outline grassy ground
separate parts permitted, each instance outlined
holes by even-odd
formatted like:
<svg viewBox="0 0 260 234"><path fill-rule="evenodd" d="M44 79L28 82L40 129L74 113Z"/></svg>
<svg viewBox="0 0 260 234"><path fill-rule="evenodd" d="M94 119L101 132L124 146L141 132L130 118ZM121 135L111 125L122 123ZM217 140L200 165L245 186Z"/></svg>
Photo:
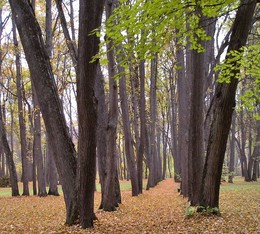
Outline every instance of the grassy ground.
<svg viewBox="0 0 260 234"><path fill-rule="evenodd" d="M125 181L120 181L120 187L121 191L124 191L131 190L131 185L130 181L123 180ZM11 188L7 187L9 188L0 188L0 197L7 197L11 196ZM30 181L29 186L30 193L32 196L33 192L33 186L31 182ZM97 192L100 192L101 190L100 184L97 181L96 186ZM20 181L18 185L19 187L20 194L22 194L22 184ZM60 194L62 195L62 190L60 185L58 185L58 189ZM144 180L144 189L146 185L146 180ZM48 192L48 188L47 186L47 190Z"/></svg>
<svg viewBox="0 0 260 234"><path fill-rule="evenodd" d="M122 190L122 203L116 212L106 212L98 210L101 195L99 191L95 193L95 211L98 219L95 223L95 228L90 230L82 230L79 226L68 227L64 225L65 211L63 197L57 197L49 196L45 198L40 198L36 196L12 198L13 197L0 197L0 233L88 233L122 233L126 234L145 233L220 233L260 233L260 182L252 182L248 183L244 182L239 177L234 184L222 183L221 187L220 204L221 217L215 217L196 214L190 218L185 217L185 209L189 203L177 193L178 184L174 183L172 179L162 181L159 185L137 197L131 197L131 193L129 190L130 182L121 182ZM1 194L6 193L1 189Z"/></svg>

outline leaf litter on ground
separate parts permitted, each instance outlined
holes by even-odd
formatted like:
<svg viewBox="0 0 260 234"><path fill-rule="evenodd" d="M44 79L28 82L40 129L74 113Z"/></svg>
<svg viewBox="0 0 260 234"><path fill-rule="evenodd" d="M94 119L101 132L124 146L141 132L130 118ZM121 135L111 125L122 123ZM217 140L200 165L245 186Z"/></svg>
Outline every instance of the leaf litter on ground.
<svg viewBox="0 0 260 234"><path fill-rule="evenodd" d="M185 217L185 207L187 207L187 201L177 192L179 184L173 182L173 179L168 179L159 183L156 187L144 192L137 197L132 197L130 191L122 191L122 203L116 212L106 212L98 210L101 194L98 192L95 193L95 204L97 220L93 229L84 230L77 226L68 227L64 225L65 219L65 209L63 197L50 196L42 198L36 196L24 197L0 197L0 234L11 233L78 233L119 233L130 234L147 233L151 234L166 233L250 233L260 233L260 182L239 182L234 184L222 183L220 197L220 206L221 216L206 216L196 212L193 217L189 218Z"/></svg>

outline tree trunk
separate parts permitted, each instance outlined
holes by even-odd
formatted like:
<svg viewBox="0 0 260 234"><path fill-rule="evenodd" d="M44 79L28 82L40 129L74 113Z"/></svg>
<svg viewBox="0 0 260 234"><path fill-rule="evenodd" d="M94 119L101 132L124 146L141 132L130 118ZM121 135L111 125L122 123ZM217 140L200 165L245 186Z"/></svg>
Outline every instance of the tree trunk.
<svg viewBox="0 0 260 234"><path fill-rule="evenodd" d="M116 186L117 168L116 140L117 136L118 109L118 85L115 79L116 70L116 65L114 56L114 52L112 48L112 42L108 42L107 45L108 68L109 80L109 108L107 130L107 147L106 172L104 197L103 206L104 211L114 211L118 205L118 201L116 199ZM111 15L115 4L113 0L109 1L106 1L106 14L107 20Z"/></svg>
<svg viewBox="0 0 260 234"><path fill-rule="evenodd" d="M145 107L146 109L145 90L145 62L146 61L142 60L139 65L140 79L140 108L139 106L140 112L140 141L138 150L137 155L137 166L138 180L139 194L142 194L143 186L143 161L144 155L145 139L146 119L146 112Z"/></svg>
<svg viewBox="0 0 260 234"><path fill-rule="evenodd" d="M47 144L46 147L46 181L49 186L48 196L49 195L59 196L58 187L58 180L57 169L54 158L53 151L50 144L48 136L48 133L45 134L47 134L46 139Z"/></svg>
<svg viewBox="0 0 260 234"><path fill-rule="evenodd" d="M137 196L139 192L138 191L138 182L137 173L134 156L134 151L132 141L132 137L130 127L130 120L128 106L127 98L126 85L126 80L125 75L121 72L123 72L123 68L119 66L118 70L120 74L123 74L119 82L120 97L121 103L122 116L123 128L125 146L125 150L127 163L127 167L129 171L132 189L132 196Z"/></svg>
<svg viewBox="0 0 260 234"><path fill-rule="evenodd" d="M18 115L19 119L20 137L21 149L22 169L22 174L23 190L23 194L21 195L29 195L29 179L28 164L29 164L27 156L27 152L26 133L26 128L24 116L23 105L23 93L22 95L23 89L21 71L21 56L19 50L17 36L15 22L14 16L12 17L13 29L13 34L14 46L16 50L15 58L16 66L16 84L17 88L18 108Z"/></svg>
<svg viewBox="0 0 260 234"><path fill-rule="evenodd" d="M156 176L156 156L157 158L156 151L156 133L157 113L157 102L156 98L157 80L157 71L158 53L155 58L151 60L151 75L150 96L150 121L149 132L150 138L149 153L147 156L148 160L149 176L148 175L147 189L148 189L155 186L158 182Z"/></svg>
<svg viewBox="0 0 260 234"><path fill-rule="evenodd" d="M202 176L203 164L204 148L203 125L204 117L203 113L204 107L204 92L205 72L205 65L204 61L205 53L193 50L191 53L191 71L190 75L191 89L191 100L189 122L189 157L189 175L190 189L189 199L192 206L197 205L200 199L200 187ZM202 17L199 24L202 28L208 21L203 17ZM205 42L200 40L197 41L205 47Z"/></svg>
<svg viewBox="0 0 260 234"><path fill-rule="evenodd" d="M76 186L76 155L73 143L68 133L65 118L62 109L52 71L50 61L44 46L41 30L35 17L34 12L28 1L22 0L9 0L19 33L29 67L32 79L39 102L40 107L53 151L54 151L55 161L58 169L64 194L64 198L66 206L66 223L70 225L75 223L78 218L77 193Z"/></svg>
<svg viewBox="0 0 260 234"><path fill-rule="evenodd" d="M37 174L38 186L38 196L42 197L47 195L46 188L44 172L43 161L42 149L41 140L41 119L39 105L38 100L33 87L33 93L34 113L34 133L33 148L33 152L34 158L36 161Z"/></svg>
<svg viewBox="0 0 260 234"><path fill-rule="evenodd" d="M21 195L19 193L18 182L15 164L14 165L13 155L11 151L7 140L5 127L3 122L2 111L2 106L0 102L0 141L0 142L3 146L7 161L8 161L8 163L10 174L10 180L12 191L12 196L17 196Z"/></svg>
<svg viewBox="0 0 260 234"><path fill-rule="evenodd" d="M89 0L91 1L80 0L79 11L79 28L78 51L77 87L78 95L77 99L78 107L79 135L78 150L79 186L80 219L80 225L84 228L93 227L93 220L95 219L94 210L94 197L96 168L96 141L97 119L97 106L94 88L97 74L98 61L90 62L93 56L97 54L99 49L99 39L96 35L90 34L93 30L98 28L101 24L101 20L104 4L104 0Z"/></svg>
<svg viewBox="0 0 260 234"><path fill-rule="evenodd" d="M246 148L247 134L246 129L244 116L245 112L244 108L243 107L240 113L240 129L241 135L239 140L237 141L240 152L240 157L242 168L242 175L244 176L245 180L245 181L249 182L250 181L250 177L248 171L248 160L246 154ZM242 87L242 94L244 93L244 89Z"/></svg>
<svg viewBox="0 0 260 234"><path fill-rule="evenodd" d="M229 172L228 181L229 183L233 183L234 174L235 154L235 125L236 127L235 120L235 114L234 112L233 117L231 129L230 140L230 150L229 167Z"/></svg>
<svg viewBox="0 0 260 234"><path fill-rule="evenodd" d="M70 37L69 31L67 26L67 22L65 16L62 6L62 0L54 0L56 1L56 5L59 13L59 17L61 24L64 35L66 40L67 46L69 50L70 55L72 59L73 65L76 70L77 67L77 52L78 54L77 48L75 42L76 41L71 40L71 35Z"/></svg>
<svg viewBox="0 0 260 234"><path fill-rule="evenodd" d="M260 120L256 120L256 138L254 147L253 152L250 158L250 159L252 162L252 166L253 172L252 170L252 175L250 174L252 182L253 181L257 181L256 171L257 167L257 164L259 164L259 158L258 160L260 153Z"/></svg>
<svg viewBox="0 0 260 234"><path fill-rule="evenodd" d="M188 129L189 129L188 123L189 103L189 82L187 76L185 75L185 71L184 52L182 48L178 48L177 53L176 51L177 65L181 68L177 72L177 82L178 104L178 124L179 122L178 129L178 149L177 153L180 160L181 170L179 175L174 172L174 177L181 177L181 192L183 196L187 197L189 192L188 185L188 137L189 133ZM190 51L186 56L187 62L190 55ZM185 69L188 70L188 67Z"/></svg>
<svg viewBox="0 0 260 234"><path fill-rule="evenodd" d="M167 98L172 100L171 101L169 100L166 102L171 103L170 114L169 112L168 122L171 118L172 127L171 125L172 142L171 140L172 150L172 155L174 159L174 181L177 182L181 182L181 160L180 156L181 156L178 151L178 114L177 110L178 106L177 102L178 99L176 95L176 86L173 75L171 73L169 77L170 87L170 97ZM177 70L178 77L182 77L184 70L183 71L184 68ZM181 59L181 51L177 51L178 55L176 57L178 56L178 59ZM184 79L184 76L183 78L180 79Z"/></svg>
<svg viewBox="0 0 260 234"><path fill-rule="evenodd" d="M213 106L213 119L211 124L208 144L205 165L204 164L203 178L201 186L201 198L200 205L213 208L215 207L219 207L219 192L222 168L224 159L227 141L231 123L232 115L235 105L235 96L238 83L238 80L235 75L240 72L237 68L230 80L230 83L218 83L216 88ZM255 7L256 7L256 0L242 0L233 24L229 47L227 52L234 50L238 50L246 44L247 38L250 30ZM238 65L235 61L231 67L237 67ZM231 56L228 52L227 57Z"/></svg>
<svg viewBox="0 0 260 234"><path fill-rule="evenodd" d="M106 141L108 115L106 105L104 85L104 77L103 77L100 65L99 64L98 68L96 84L95 91L96 89L96 95L98 102L98 106L97 114L98 112L97 127L97 150L98 166L99 178L101 186L101 195L102 195L100 204L99 209L103 209L103 200L105 179L106 159L107 142Z"/></svg>

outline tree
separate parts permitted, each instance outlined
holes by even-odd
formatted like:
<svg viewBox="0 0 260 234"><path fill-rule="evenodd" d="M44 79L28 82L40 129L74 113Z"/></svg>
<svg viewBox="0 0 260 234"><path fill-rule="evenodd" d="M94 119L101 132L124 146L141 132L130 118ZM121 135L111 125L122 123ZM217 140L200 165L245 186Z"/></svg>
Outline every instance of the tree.
<svg viewBox="0 0 260 234"><path fill-rule="evenodd" d="M77 98L79 129L78 152L79 187L80 219L80 224L83 228L92 227L94 218L94 194L95 186L96 164L96 142L97 120L97 109L96 97L94 88L97 74L98 61L91 62L93 56L97 54L99 49L99 39L93 31L97 29L101 24L101 19L105 0L92 0L90 1L80 0L79 25L78 52L77 90L78 94Z"/></svg>
<svg viewBox="0 0 260 234"><path fill-rule="evenodd" d="M13 158L12 152L11 151L7 140L5 127L3 122L2 113L2 107L0 103L0 141L3 146L4 150L8 163L10 174L10 180L12 191L12 196L18 196L20 195L19 192L17 175L16 170L15 164Z"/></svg>
<svg viewBox="0 0 260 234"><path fill-rule="evenodd" d="M39 101L39 105L43 116L44 121L55 157L55 161L58 169L64 194L64 198L66 206L66 223L71 225L76 222L78 215L76 180L76 159L74 146L68 133L65 118L63 114L60 101L58 95L57 88L55 84L50 61L44 46L41 30L37 21L33 10L29 2L25 0L11 0L9 1L15 20L29 67L32 81Z"/></svg>
<svg viewBox="0 0 260 234"><path fill-rule="evenodd" d="M215 207L219 208L219 192L222 168L224 159L227 141L231 123L233 110L235 105L235 97L238 81L236 75L239 71L237 60L232 63L233 70L230 76L230 83L218 83L216 88L213 106L213 119L210 127L210 131L205 164L204 167L201 188L201 196L200 205L213 208ZM226 59L232 57L231 51L239 51L240 48L246 44L247 39L251 26L253 16L257 1L253 0L241 0L232 28L229 47L228 47Z"/></svg>
<svg viewBox="0 0 260 234"><path fill-rule="evenodd" d="M26 131L26 125L24 117L23 100L23 88L21 70L21 55L19 51L16 29L14 18L14 16L12 17L13 27L13 38L15 50L16 75L17 96L18 100L18 111L20 135L21 149L22 167L22 171L23 191L23 195L29 195L29 176L28 171L29 167L27 155Z"/></svg>
<svg viewBox="0 0 260 234"><path fill-rule="evenodd" d="M125 77L123 68L119 65L118 70L120 75L121 73L122 75L119 82L120 97L122 114L123 130L124 134L125 148L127 164L127 167L129 171L130 175L132 190L132 196L137 196L139 193L138 185L138 181L136 165L134 155L134 149L132 143L132 138L130 126L130 120L128 106L127 102L126 81L126 77Z"/></svg>
<svg viewBox="0 0 260 234"><path fill-rule="evenodd" d="M117 162L116 143L117 133L118 111L118 83L115 79L116 71L116 66L114 52L112 48L112 42L108 42L107 47L108 66L109 82L109 102L108 100L109 105L107 129L107 145L106 164L105 187L104 193L103 208L106 211L114 211L118 205L119 201L117 200L116 189L117 177L118 179L117 170ZM107 20L111 16L114 6L114 0L110 1L106 1L105 5Z"/></svg>

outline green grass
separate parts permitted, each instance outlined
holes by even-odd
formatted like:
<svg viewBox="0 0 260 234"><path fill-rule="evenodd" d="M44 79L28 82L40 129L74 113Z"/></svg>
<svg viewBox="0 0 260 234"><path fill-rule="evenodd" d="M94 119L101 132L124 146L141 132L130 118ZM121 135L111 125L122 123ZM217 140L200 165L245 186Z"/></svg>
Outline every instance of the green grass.
<svg viewBox="0 0 260 234"><path fill-rule="evenodd" d="M121 191L127 191L131 190L131 182L129 181L120 181L120 187ZM11 196L11 188L0 188L0 197L6 197ZM29 190L31 196L33 193L33 189L31 181L29 184ZM96 186L97 193L98 192L102 191L101 190L100 182L99 184L97 181ZM22 193L22 183L19 183L19 188L20 196ZM61 185L58 185L58 190L60 195L62 195L62 192ZM146 180L144 180L143 185L144 190L146 185ZM46 187L47 191L48 193L48 187Z"/></svg>
<svg viewBox="0 0 260 234"><path fill-rule="evenodd" d="M235 191L247 189L251 189L253 188L256 192L260 192L260 186L259 182L245 182L243 178L241 177L237 177L239 178L235 178L234 183L226 183L226 182L221 184L220 191L222 192L231 191Z"/></svg>

